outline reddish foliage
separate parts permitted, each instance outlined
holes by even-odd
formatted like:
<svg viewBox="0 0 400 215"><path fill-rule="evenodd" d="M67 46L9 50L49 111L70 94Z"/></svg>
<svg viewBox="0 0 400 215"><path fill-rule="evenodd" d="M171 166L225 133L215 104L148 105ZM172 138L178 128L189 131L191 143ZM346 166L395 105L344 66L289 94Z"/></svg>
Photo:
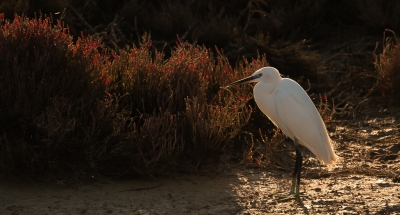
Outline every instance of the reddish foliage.
<svg viewBox="0 0 400 215"><path fill-rule="evenodd" d="M264 57L254 60L250 64L246 61L239 64L238 68L232 69L227 60L219 51L216 57L205 47L179 42L169 58L165 60L163 52L152 49L152 41L144 34L141 45L128 51L113 52L101 49L101 41L82 36L74 43L61 22L53 26L51 18L28 19L16 16L12 23L4 21L0 33L0 50L8 50L0 53L1 66L0 83L2 90L0 102L0 123L4 129L0 137L0 169L28 174L67 172L95 171L104 175L118 176L129 174L150 174L170 168L197 167L210 159L217 161L227 143L237 136L250 117L251 108L245 106L251 97L251 86L244 86L236 95L222 88L231 80L247 76L260 67L267 64Z"/></svg>
<svg viewBox="0 0 400 215"><path fill-rule="evenodd" d="M400 74L399 72L400 68L400 64L398 60L400 57L400 51L398 43L400 42L396 35L393 31L385 30L385 36L383 46L383 50L381 54L375 56L375 67L378 73L378 81L377 85L382 95L390 94L395 96L400 95L400 85L397 83L400 83ZM386 32L392 33L394 35L391 37L386 37ZM396 102L398 100L396 96Z"/></svg>

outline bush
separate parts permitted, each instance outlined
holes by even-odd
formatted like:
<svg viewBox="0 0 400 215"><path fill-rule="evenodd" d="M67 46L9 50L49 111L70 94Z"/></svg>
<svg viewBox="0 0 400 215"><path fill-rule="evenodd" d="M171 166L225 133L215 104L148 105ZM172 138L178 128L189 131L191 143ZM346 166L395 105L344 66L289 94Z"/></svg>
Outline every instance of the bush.
<svg viewBox="0 0 400 215"><path fill-rule="evenodd" d="M82 149L91 141L95 141L104 131L94 130L94 126L106 123L102 118L94 122L94 117L101 109L96 109L104 104L100 101L105 91L105 86L99 79L102 69L102 59L96 50L100 42L87 39L81 39L73 46L72 37L68 35L62 23L52 26L52 21L49 17L30 20L24 17L15 16L13 23L2 20L2 27L0 31L0 57L1 61L0 70L1 93L0 98L0 123L2 130L0 138L1 169L14 170L18 172L31 173L45 171L54 171L68 167L75 168L69 165L76 162L78 166L84 155Z"/></svg>
<svg viewBox="0 0 400 215"><path fill-rule="evenodd" d="M380 55L375 54L375 67L377 71L378 75L378 88L381 92L382 95L389 94L394 96L396 102L400 93L400 72L399 74L400 68L400 61L399 63L400 55L400 51L399 40L394 32L390 30L386 30L384 36L383 47L383 51ZM386 37L386 32L392 33L394 35L391 37Z"/></svg>
<svg viewBox="0 0 400 215"><path fill-rule="evenodd" d="M121 51L118 55L114 55L114 61L111 63L109 73L112 80L110 93L119 97L118 104L124 111L125 124L121 124L119 128L121 133L128 134L121 143L107 148L123 147L116 150L124 151L123 157L119 153L111 154L113 160L124 159L125 165L119 166L125 170L119 172L142 173L152 173L171 168L198 168L205 162L212 160L217 161L222 153L224 147L238 134L249 119L252 109L245 106L249 99L252 88L248 87L236 95L221 88L234 80L251 74L254 68L247 63L234 70L230 67L227 59L220 53L215 58L211 51L204 47L182 42L178 42L169 59L164 59L164 53L153 50L151 40L145 35L140 46L127 51ZM265 59L260 58L254 61L255 66L267 65ZM125 169L132 165L135 169ZM104 158L111 155L104 154ZM112 167L106 171L112 171Z"/></svg>
<svg viewBox="0 0 400 215"><path fill-rule="evenodd" d="M115 177L131 174L155 174L164 170L188 168L197 168L209 161L217 161L228 143L238 135L252 113L251 108L246 105L250 98L252 90L252 86L241 86L240 91L235 93L221 88L230 82L250 75L254 70L267 65L265 57L259 57L250 63L245 60L234 69L229 65L227 58L216 48L217 57L205 47L182 42L177 43L170 58L165 59L163 52L155 50L149 37L145 35L140 46L127 51L112 52L102 48L100 41L81 37L74 44L68 30L61 22L54 26L51 18L28 19L24 17L15 16L13 23L2 20L2 27L0 31L0 50L8 50L0 53L0 84L1 88L0 107L0 124L2 129L0 136L0 170L20 173L25 176L33 176L47 173L51 175L69 173L80 179L89 172Z"/></svg>

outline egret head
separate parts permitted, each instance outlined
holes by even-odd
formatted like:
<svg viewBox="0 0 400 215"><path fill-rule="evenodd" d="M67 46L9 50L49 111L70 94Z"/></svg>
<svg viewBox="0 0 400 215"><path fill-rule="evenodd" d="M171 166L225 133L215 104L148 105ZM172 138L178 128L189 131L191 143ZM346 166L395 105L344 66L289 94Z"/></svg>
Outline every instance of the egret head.
<svg viewBox="0 0 400 215"><path fill-rule="evenodd" d="M282 78L278 70L273 67L263 67L255 72L250 76L240 80L231 83L226 87L230 87L235 86L241 84L253 82L257 82L274 83L279 83L282 79Z"/></svg>

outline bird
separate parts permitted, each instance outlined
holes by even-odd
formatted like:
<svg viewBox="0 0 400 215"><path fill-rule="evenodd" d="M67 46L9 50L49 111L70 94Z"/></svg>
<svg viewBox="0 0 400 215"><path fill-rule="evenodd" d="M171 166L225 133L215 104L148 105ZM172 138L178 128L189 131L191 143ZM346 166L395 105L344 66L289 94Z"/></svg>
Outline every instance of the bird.
<svg viewBox="0 0 400 215"><path fill-rule="evenodd" d="M242 84L254 82L258 83L253 87L253 95L256 103L259 108L269 119L277 127L288 137L293 140L296 153L296 161L292 178L292 182L291 189L287 196L292 196L296 197L301 196L300 191L300 181L303 156L299 148L299 144L303 145L311 151L318 159L323 161L327 165L333 164L339 159L334 150L332 141L327 132L324 122L314 104L304 89L298 83L291 79L287 78L283 78L277 69L273 67L264 67L254 72L251 76L233 82L226 86L231 87Z"/></svg>

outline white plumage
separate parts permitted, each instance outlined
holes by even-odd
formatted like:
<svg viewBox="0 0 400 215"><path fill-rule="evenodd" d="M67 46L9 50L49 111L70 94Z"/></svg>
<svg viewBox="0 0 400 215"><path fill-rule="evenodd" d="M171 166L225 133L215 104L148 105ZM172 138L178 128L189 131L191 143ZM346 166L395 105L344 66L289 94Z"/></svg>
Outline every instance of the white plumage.
<svg viewBox="0 0 400 215"><path fill-rule="evenodd" d="M258 82L254 88L254 97L257 104L261 111L278 127L290 138L295 142L297 156L296 165L295 171L293 178L298 174L298 185L300 181L301 164L302 160L300 151L298 149L296 139L301 144L306 147L315 155L326 164L333 164L338 158L334 151L330 137L329 137L324 123L313 102L301 86L291 79L286 78L282 78L277 69L270 67L265 67L258 70L248 77L232 83L227 86L234 86L240 84L251 82ZM299 195L298 186L295 195ZM292 183L292 189L291 194L294 194L293 185Z"/></svg>

